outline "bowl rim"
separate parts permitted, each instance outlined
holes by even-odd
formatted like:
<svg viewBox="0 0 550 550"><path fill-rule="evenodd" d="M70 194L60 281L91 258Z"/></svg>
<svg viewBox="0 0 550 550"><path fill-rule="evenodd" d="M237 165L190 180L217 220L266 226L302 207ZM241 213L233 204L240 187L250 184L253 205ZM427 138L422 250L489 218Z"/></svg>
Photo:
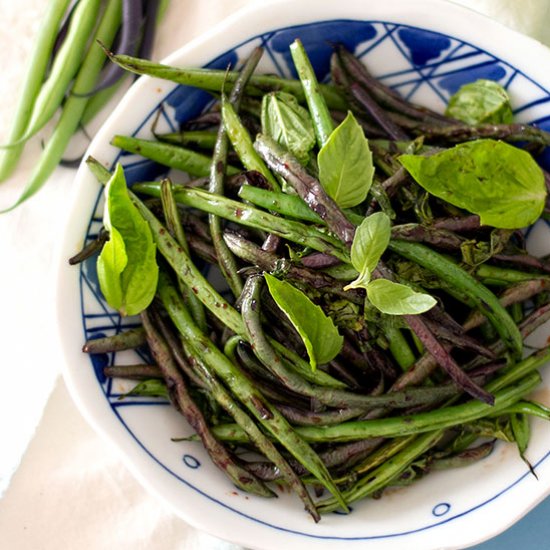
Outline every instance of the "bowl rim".
<svg viewBox="0 0 550 550"><path fill-rule="evenodd" d="M514 67L525 62L525 56L518 53L529 48L537 57L536 63L520 71L539 84L550 90L550 77L542 78L543 71L539 67L550 65L550 51L540 43L466 7L442 0L419 0L411 5L405 0L390 0L368 7L358 0L353 0L344 6L336 6L329 0L302 0L299 13L292 14L283 6L297 8L293 0L270 0L262 4L252 2L205 33L177 50L162 61L167 64L173 64L184 58L193 58L197 64L202 64L220 53L220 48L211 44L213 38L244 26L247 21L254 21L255 34L259 35L271 29L336 19L359 19L369 21L388 21L435 31L475 45L490 53L494 34L513 41L518 46L509 50L510 57L497 56ZM75 249L76 239L66 234L58 250L56 263L58 267L56 297L58 336L65 360L62 366L63 375L72 396L84 417L102 437L114 444L135 477L150 491L181 516L183 512L142 472L147 471L147 460L129 459L128 454L137 452L136 442L118 440L121 433L110 425L112 418L98 412L95 407L95 397L86 396L82 377L76 376L73 364L75 350L70 350L63 328L67 318L74 319L74 314L64 298L66 287L74 283L77 270L71 275L67 271L65 259ZM85 156L99 148L107 157L110 146L105 146L127 105L153 86L156 79L141 77L130 89L94 138ZM98 186L93 184L85 166L81 165L76 177L65 226L74 225L77 218L84 213L82 193L85 187L84 199L97 193ZM208 522L199 522L193 517L185 517L185 521L198 528L241 544L250 545L250 539L234 534L230 537L214 530ZM461 27L460 32L456 29L456 18L482 21L487 31L477 42L473 40L475 25ZM516 521L519 517L484 534L483 538L470 539L465 544L474 544L497 534ZM435 14L443 8L449 11L447 18ZM541 495L529 508L533 507L546 495ZM307 15L308 8L314 12L314 18ZM177 86L164 83L163 89Z"/></svg>

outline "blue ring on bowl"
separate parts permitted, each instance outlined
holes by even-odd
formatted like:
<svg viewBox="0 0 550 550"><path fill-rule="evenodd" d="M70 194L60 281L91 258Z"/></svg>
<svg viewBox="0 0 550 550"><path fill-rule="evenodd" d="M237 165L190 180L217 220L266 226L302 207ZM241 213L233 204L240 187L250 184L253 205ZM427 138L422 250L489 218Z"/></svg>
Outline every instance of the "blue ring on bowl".
<svg viewBox="0 0 550 550"><path fill-rule="evenodd" d="M376 76L412 101L427 89L443 106L447 100L461 85L479 78L498 80L507 89L514 88L516 78L524 78L539 95L522 105L515 106L515 113L526 117L528 122L550 130L550 115L529 118L528 111L550 102L550 93L520 71L484 50L450 36L417 27L381 21L332 20L280 28L251 38L237 45L212 61L207 67L225 69L229 61L235 63L254 46L261 45L278 73L288 77L293 71L286 48L296 36L300 35L320 79L325 78L328 71L328 57L330 37L335 36L334 42L346 36L346 46L355 51L360 58L369 60L381 49L389 46L397 49L402 55L404 66ZM275 525L245 513L208 494L169 468L147 448L119 414L119 394L113 391L111 379L106 381L101 371L106 359L91 357L91 366L113 413L147 454L165 470L198 493L221 506L262 525L301 536L330 540L364 540L392 538L431 529L470 513L497 498L529 476L528 471L497 493L469 509L446 518L434 520L427 515L427 524L416 529L380 535L345 537L317 535ZM123 322L119 315L110 311L100 295L94 261L83 263L80 272L80 292L84 337L89 338L97 332L115 333L134 324L133 320ZM134 131L133 136L153 120L162 104L167 104L174 109L171 119L163 114L169 126L175 130L180 123L198 114L210 101L208 95L185 86L176 86L151 112ZM125 167L129 184L163 174L166 170L150 161L133 161L131 155L118 154L112 166L120 160ZM99 193L87 231L87 242L95 237L101 225ZM124 406L149 406L168 405L165 400L136 398ZM550 166L550 153L546 152L538 159L545 168ZM95 299L98 310L88 314L89 299ZM89 321L100 318L108 319L108 324L96 326ZM549 458L550 451L534 464L534 468ZM115 354L111 354L110 365L115 361ZM91 296L85 297L87 287Z"/></svg>

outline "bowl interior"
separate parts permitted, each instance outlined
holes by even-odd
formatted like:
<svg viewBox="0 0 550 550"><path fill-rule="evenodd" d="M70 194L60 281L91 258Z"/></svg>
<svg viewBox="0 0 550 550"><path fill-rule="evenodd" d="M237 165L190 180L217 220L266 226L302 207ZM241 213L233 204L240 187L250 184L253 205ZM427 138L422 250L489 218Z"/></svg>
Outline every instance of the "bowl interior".
<svg viewBox="0 0 550 550"><path fill-rule="evenodd" d="M145 350L78 357L74 351L67 375L74 392L84 404L85 413L99 430L115 440L137 476L187 521L218 536L252 547L271 548L334 545L337 541L385 548L398 547L406 538L411 547L435 548L452 539L446 547L465 546L500 531L543 497L550 483L548 427L536 421L529 458L540 477L533 490L534 479L511 447L499 445L492 456L466 469L434 473L411 487L390 491L379 502L367 501L354 505L351 515L331 514L315 526L294 497L281 492L279 499L263 500L248 496L235 489L211 463L199 443L170 440L193 433L179 415L161 398L122 397L133 385L103 376L104 366L150 361ZM383 20L335 19L269 30L233 45L204 65L216 69L239 65L256 45L265 50L259 71L295 76L287 46L299 35L320 78L327 79L333 43L342 43L365 62L373 74L409 99L442 111L449 97L463 84L483 77L500 82L509 91L517 118L550 129L549 91L519 68L463 39L426 28ZM132 118L132 109L126 104L109 127L110 134L117 132L148 138L153 131L177 131L182 123L209 108L212 96L196 89L164 83L155 96L153 80L134 94L134 100L146 95L147 110ZM110 335L139 324L136 318L122 318L107 306L99 289L94 258L83 263L74 278L80 294L80 340ZM110 167L121 161L129 183L153 179L166 175L166 168L144 159L106 147L108 136L104 133L92 145L89 152ZM86 243L95 238L102 225L101 191L90 182L90 175L79 175L90 188L81 210ZM538 253L550 253L548 227L540 221L529 238ZM494 513L504 509L495 527ZM550 162L550 157L540 156L543 166ZM170 173L176 181L183 176Z"/></svg>

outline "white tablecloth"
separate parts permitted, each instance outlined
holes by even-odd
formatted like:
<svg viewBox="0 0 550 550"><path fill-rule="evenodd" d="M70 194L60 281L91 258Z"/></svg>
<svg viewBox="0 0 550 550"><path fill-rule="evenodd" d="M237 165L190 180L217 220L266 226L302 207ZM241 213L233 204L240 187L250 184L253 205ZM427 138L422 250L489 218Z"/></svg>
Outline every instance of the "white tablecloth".
<svg viewBox="0 0 550 550"><path fill-rule="evenodd" d="M73 404L59 375L60 357L51 333L53 320L53 252L63 226L66 201L75 171L59 167L39 195L10 214L0 216L0 318L2 395L0 403L0 549L18 550L111 549L218 549L235 547L196 531L174 516L137 484L120 461L115 450L88 427ZM33 40L48 0L0 0L0 143L5 141L27 57L32 48ZM172 0L155 45L154 58L159 59L233 12L254 0ZM542 0L462 0L457 2L486 13L523 32L550 44L550 1ZM11 179L0 188L0 209L12 203L21 191L41 146L39 138L30 143L22 165Z"/></svg>

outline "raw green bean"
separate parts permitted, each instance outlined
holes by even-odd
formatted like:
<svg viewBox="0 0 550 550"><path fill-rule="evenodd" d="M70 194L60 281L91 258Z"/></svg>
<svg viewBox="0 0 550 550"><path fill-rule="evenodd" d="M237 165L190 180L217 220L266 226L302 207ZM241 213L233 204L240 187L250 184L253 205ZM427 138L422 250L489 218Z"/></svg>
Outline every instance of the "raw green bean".
<svg viewBox="0 0 550 550"><path fill-rule="evenodd" d="M27 184L18 200L9 207L4 209L0 213L10 211L39 191L60 161L69 141L78 127L88 100L84 95L92 89L100 72L105 60L101 49L95 42L86 55L77 76L72 90L74 94L68 97L64 104L61 116L36 165ZM94 39L108 45L112 43L120 24L120 0L110 0L107 4Z"/></svg>
<svg viewBox="0 0 550 550"><path fill-rule="evenodd" d="M31 59L23 82L21 86L19 99L10 131L8 135L8 142L18 141L23 135L31 116L34 103L42 85L42 82L48 66L50 57L55 41L58 29L70 3L70 0L50 0L47 4L47 9L44 15L40 31L37 37ZM17 163L23 149L23 144L0 153L0 181L4 181L11 174Z"/></svg>
<svg viewBox="0 0 550 550"><path fill-rule="evenodd" d="M165 166L177 169L185 172L194 177L209 176L212 161L211 157L195 152L195 151L174 145L151 140L146 140L128 136L116 135L112 140L112 145L129 152L138 154ZM240 172L236 167L227 166L227 174L231 175Z"/></svg>
<svg viewBox="0 0 550 550"><path fill-rule="evenodd" d="M314 71L301 41L297 38L290 46L290 50L293 61L304 91L304 95L311 115L318 145L320 149L327 141L334 128L333 120L322 93Z"/></svg>
<svg viewBox="0 0 550 550"><path fill-rule="evenodd" d="M31 118L22 137L8 146L17 145L26 141L42 128L51 119L62 102L71 83L80 66L86 50L90 36L93 32L98 16L101 0L80 0L72 13L67 35L55 57L47 78L43 84L34 104Z"/></svg>
<svg viewBox="0 0 550 550"><path fill-rule="evenodd" d="M94 120L94 119L102 110L119 90L120 90L123 84L128 80L127 75L122 75L124 76L113 85L105 89L103 89L97 92L90 97L81 118L81 125L85 127Z"/></svg>

